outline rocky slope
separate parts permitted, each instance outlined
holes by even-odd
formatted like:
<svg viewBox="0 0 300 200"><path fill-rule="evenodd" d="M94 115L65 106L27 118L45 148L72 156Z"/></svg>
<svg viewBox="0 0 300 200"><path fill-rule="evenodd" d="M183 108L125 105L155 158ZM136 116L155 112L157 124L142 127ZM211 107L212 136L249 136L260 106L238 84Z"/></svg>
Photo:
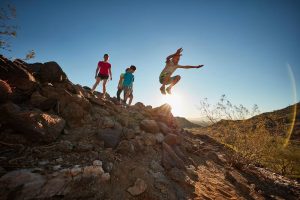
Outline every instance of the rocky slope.
<svg viewBox="0 0 300 200"><path fill-rule="evenodd" d="M1 55L0 60L0 79L5 80L0 82L0 188L0 199L182 199L299 199L299 184L263 169L252 166L233 168L230 151L206 135L195 135L180 128L172 114L170 106L165 105L155 108L138 103L130 107L126 107L115 104L116 98L107 97L105 101L99 98L100 92L93 95L89 92L89 88L71 83L57 63L53 62L28 64L18 60L12 62Z"/></svg>

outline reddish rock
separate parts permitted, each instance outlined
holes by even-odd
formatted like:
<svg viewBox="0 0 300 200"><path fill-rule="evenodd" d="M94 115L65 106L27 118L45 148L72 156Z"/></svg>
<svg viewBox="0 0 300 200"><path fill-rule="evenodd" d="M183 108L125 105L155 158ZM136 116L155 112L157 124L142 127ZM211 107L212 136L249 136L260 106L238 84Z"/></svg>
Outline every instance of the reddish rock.
<svg viewBox="0 0 300 200"><path fill-rule="evenodd" d="M140 125L141 129L145 130L146 132L153 133L157 133L159 132L159 128L158 125L155 120L152 120L146 119L142 121L141 121Z"/></svg>
<svg viewBox="0 0 300 200"><path fill-rule="evenodd" d="M165 136L164 141L166 143L172 146L173 145L180 144L181 142L180 137L177 135L173 134L169 134Z"/></svg>

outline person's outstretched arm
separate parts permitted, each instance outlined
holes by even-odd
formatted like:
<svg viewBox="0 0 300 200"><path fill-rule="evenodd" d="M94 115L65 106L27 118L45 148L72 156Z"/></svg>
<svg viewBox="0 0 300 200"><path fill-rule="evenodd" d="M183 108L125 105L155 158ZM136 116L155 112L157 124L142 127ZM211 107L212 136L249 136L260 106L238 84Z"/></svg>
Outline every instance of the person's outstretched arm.
<svg viewBox="0 0 300 200"><path fill-rule="evenodd" d="M200 68L204 66L205 65L192 66L186 65L188 66L178 66L178 68L190 69L191 68Z"/></svg>
<svg viewBox="0 0 300 200"><path fill-rule="evenodd" d="M181 53L183 50L184 49L180 48L176 51L176 53L169 55L166 59L167 62L172 58L177 55L180 55L181 57Z"/></svg>

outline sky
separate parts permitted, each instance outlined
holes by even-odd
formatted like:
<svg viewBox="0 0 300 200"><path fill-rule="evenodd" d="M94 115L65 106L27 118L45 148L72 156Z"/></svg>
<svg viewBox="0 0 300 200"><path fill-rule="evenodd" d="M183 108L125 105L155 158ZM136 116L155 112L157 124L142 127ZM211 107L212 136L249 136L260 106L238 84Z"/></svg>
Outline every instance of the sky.
<svg viewBox="0 0 300 200"><path fill-rule="evenodd" d="M66 73L73 83L91 87L95 81L94 77L98 61L103 59L105 53L109 54L112 67L113 80L108 82L107 89L111 97L116 95L119 76L129 65L136 65L133 103L142 102L146 105L158 106L169 101L173 107L173 115L194 118L202 117L199 108L200 100L207 98L209 103L215 104L224 93L233 104L242 104L250 109L256 103L262 113L284 108L299 101L300 89L300 1L294 0L216 0L157 1L111 0L107 1L89 0L1 0L0 6L10 3L16 6L17 16L13 22L18 26L17 37L11 40L12 52L1 50L1 54L14 58L24 58L27 52L32 49L36 52L36 57L28 62L39 62L56 61ZM181 81L173 88L173 95L166 97L160 94L159 75L165 65L165 60L167 56L175 52L180 46L184 49L179 65L195 65L204 64L204 68L196 69L177 69L173 75L181 75ZM102 86L96 89L101 92Z"/></svg>

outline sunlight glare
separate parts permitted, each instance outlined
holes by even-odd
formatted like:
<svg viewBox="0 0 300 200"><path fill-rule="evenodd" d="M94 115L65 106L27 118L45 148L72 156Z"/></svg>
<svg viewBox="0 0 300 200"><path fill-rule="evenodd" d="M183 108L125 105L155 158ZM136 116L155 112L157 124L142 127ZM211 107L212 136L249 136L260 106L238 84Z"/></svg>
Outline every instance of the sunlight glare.
<svg viewBox="0 0 300 200"><path fill-rule="evenodd" d="M163 105L165 103L169 104L172 108L172 111L171 111L174 116L182 116L183 112L182 112L183 110L181 109L183 106L181 95L177 93L174 93L170 95L166 95L162 96L162 101Z"/></svg>

